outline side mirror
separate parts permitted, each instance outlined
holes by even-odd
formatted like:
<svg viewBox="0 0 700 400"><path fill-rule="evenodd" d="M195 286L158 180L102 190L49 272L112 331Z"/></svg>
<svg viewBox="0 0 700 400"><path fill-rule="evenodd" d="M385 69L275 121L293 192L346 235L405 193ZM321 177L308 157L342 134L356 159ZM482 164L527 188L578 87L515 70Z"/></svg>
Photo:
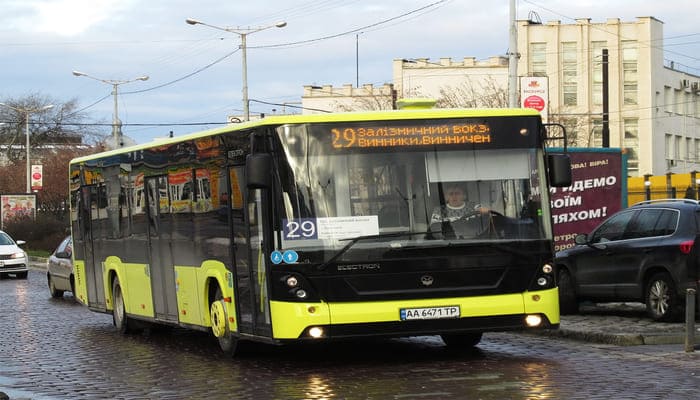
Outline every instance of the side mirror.
<svg viewBox="0 0 700 400"><path fill-rule="evenodd" d="M262 153L258 154L254 154L246 156L246 175L247 187L250 189L267 188L271 185L272 167L272 159L270 155L266 153Z"/></svg>
<svg viewBox="0 0 700 400"><path fill-rule="evenodd" d="M547 156L548 172L550 185L554 187L567 187L571 185L572 179L571 160L567 154L550 154Z"/></svg>
<svg viewBox="0 0 700 400"><path fill-rule="evenodd" d="M22 246L22 245L26 244L26 241L22 240L17 240L16 243L18 246Z"/></svg>
<svg viewBox="0 0 700 400"><path fill-rule="evenodd" d="M586 234L577 234L574 239L575 244L580 245L584 245L588 243L588 238Z"/></svg>
<svg viewBox="0 0 700 400"><path fill-rule="evenodd" d="M58 252L54 255L58 258L60 258L67 259L71 257L70 253L66 252Z"/></svg>

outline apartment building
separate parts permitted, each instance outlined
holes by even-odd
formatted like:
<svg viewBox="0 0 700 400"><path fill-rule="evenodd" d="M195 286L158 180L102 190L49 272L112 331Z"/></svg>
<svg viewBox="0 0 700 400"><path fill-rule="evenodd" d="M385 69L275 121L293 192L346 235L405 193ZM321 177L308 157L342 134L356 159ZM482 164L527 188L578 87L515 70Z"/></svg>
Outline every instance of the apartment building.
<svg viewBox="0 0 700 400"><path fill-rule="evenodd" d="M558 21L544 23L528 20L517 21L519 62L518 76L544 76L548 77L549 93L547 114L550 121L561 123L567 127L570 147L603 147L603 102L608 103L609 146L627 150L630 176L657 175L688 172L700 170L700 77L676 67L673 61L664 58L663 39L663 22L653 17L638 17L635 21L623 22L614 17L602 23L580 18L571 24L562 24ZM393 84L377 88L367 85L357 89L348 84L339 90L327 85L321 88L305 86L302 101L304 107L339 110L335 105L344 104L344 108L357 104L341 97L363 95L362 109L367 109L370 99L385 108L397 98L414 97L431 97L438 100L438 106L497 107L507 105L508 65L506 57L496 56L482 62L468 56L460 61L442 57L434 62L429 59L393 60Z"/></svg>

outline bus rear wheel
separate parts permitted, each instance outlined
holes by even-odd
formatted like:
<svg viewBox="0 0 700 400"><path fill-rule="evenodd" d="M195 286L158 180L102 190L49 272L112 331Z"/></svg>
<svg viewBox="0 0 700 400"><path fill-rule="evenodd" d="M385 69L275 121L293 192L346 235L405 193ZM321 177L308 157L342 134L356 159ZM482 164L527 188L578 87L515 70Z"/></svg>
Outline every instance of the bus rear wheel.
<svg viewBox="0 0 700 400"><path fill-rule="evenodd" d="M473 347L477 345L481 340L483 333L481 332L474 333L445 334L440 335L443 341L449 348L454 349L468 349Z"/></svg>
<svg viewBox="0 0 700 400"><path fill-rule="evenodd" d="M238 339L232 334L229 328L227 311L222 292L219 286L217 289L214 299L211 304L210 309L211 328L213 334L216 338L222 351L227 354L234 355L236 351L238 343Z"/></svg>
<svg viewBox="0 0 700 400"><path fill-rule="evenodd" d="M131 322L126 314L123 293L120 286L119 279L115 277L112 287L113 307L113 323L119 333L126 334L131 332Z"/></svg>

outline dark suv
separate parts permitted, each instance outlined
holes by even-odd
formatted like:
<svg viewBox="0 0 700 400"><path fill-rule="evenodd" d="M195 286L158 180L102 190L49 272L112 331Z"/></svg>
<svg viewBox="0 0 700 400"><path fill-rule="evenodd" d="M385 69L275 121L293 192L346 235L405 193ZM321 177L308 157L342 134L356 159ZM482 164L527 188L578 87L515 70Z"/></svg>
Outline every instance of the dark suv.
<svg viewBox="0 0 700 400"><path fill-rule="evenodd" d="M575 236L576 247L557 252L556 261L561 314L577 313L580 301L605 302L645 302L649 317L659 321L677 320L683 315L686 288L695 287L698 278L698 257L700 245L697 241L700 230L700 204L697 200L675 199L643 201L610 217L588 235L582 234Z"/></svg>

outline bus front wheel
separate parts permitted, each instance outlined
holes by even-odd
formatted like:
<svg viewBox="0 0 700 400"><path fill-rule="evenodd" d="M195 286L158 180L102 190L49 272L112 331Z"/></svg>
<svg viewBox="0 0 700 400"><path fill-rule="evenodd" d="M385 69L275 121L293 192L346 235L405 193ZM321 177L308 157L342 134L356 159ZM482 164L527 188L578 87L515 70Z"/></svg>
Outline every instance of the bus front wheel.
<svg viewBox="0 0 700 400"><path fill-rule="evenodd" d="M210 309L211 328L213 334L216 338L222 351L228 354L234 355L236 351L238 340L234 337L229 328L226 306L221 289L217 288L214 300L211 304Z"/></svg>

